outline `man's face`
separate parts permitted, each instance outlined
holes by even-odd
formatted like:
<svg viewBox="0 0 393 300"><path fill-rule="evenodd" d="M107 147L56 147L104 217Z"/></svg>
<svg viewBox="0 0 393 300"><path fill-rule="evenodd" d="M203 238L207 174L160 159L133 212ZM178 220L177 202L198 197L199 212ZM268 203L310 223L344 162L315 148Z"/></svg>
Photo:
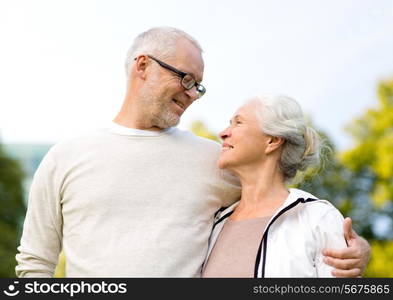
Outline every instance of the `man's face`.
<svg viewBox="0 0 393 300"><path fill-rule="evenodd" d="M164 129L178 124L181 116L184 112L198 97L195 87L187 91L181 84L181 78L171 71L162 67L154 60L150 59L150 74L144 87L144 91L142 94L142 99L145 109L151 117L152 125ZM185 39L178 41L175 55L169 59L165 59L164 62L185 73L191 74L197 82L201 82L203 77L203 71L204 67L203 60L199 51L195 46Z"/></svg>

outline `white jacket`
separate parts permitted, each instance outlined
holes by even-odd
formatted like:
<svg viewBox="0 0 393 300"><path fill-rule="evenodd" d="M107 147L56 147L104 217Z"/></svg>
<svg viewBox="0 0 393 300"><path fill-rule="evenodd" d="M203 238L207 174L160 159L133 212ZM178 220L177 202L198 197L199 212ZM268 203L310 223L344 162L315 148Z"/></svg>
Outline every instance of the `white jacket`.
<svg viewBox="0 0 393 300"><path fill-rule="evenodd" d="M333 268L323 263L322 248L329 248L341 249L347 247L343 232L343 216L330 202L318 199L311 194L298 189L289 189L290 193L285 202L270 219L265 231L261 233L261 240L255 261L254 277L333 277L331 272ZM220 232L227 219L232 213L239 202L237 202L231 206L222 210L216 214L214 227L210 239L206 261L210 254Z"/></svg>

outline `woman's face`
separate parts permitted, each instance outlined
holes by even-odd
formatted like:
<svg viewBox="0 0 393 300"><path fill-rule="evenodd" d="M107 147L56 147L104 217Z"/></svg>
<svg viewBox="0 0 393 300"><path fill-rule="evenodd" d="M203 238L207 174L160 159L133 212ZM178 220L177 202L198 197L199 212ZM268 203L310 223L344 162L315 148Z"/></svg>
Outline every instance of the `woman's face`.
<svg viewBox="0 0 393 300"><path fill-rule="evenodd" d="M239 108L230 121L230 126L220 133L220 137L223 141L222 148L218 163L219 168L226 168L232 170L236 170L238 167L259 165L266 158L265 150L269 143L270 137L262 132L260 124L255 113L255 104L249 103Z"/></svg>

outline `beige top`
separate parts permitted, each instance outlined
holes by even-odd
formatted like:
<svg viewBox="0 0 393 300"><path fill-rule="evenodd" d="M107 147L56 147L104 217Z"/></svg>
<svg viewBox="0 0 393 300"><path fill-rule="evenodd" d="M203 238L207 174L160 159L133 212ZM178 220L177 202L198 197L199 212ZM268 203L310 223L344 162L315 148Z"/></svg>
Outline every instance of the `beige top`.
<svg viewBox="0 0 393 300"><path fill-rule="evenodd" d="M240 188L236 179L217 167L220 145L212 141L197 137L188 132L173 128L154 135L134 132L126 129L111 128L59 143L52 148L42 161L36 173L31 187L21 244L18 248L16 273L17 277L52 277L62 248L66 257L66 277L200 277L202 265L206 256L214 214L220 207L230 205L239 198Z"/></svg>
<svg viewBox="0 0 393 300"><path fill-rule="evenodd" d="M271 217L263 217L236 221L234 220L228 219L223 227L213 248L202 274L202 277L253 277L256 257L259 245L261 241L262 235Z"/></svg>

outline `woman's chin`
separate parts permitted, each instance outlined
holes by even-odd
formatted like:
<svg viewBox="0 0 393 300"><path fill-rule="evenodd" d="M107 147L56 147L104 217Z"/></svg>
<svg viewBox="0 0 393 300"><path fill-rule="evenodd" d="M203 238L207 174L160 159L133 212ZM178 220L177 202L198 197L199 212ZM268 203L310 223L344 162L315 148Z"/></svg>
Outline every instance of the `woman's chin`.
<svg viewBox="0 0 393 300"><path fill-rule="evenodd" d="M219 159L218 162L218 164L217 164L220 169L227 169L230 165L227 160L223 159Z"/></svg>
<svg viewBox="0 0 393 300"><path fill-rule="evenodd" d="M225 168L225 164L224 163L220 158L217 163L217 165L220 169L224 169Z"/></svg>

